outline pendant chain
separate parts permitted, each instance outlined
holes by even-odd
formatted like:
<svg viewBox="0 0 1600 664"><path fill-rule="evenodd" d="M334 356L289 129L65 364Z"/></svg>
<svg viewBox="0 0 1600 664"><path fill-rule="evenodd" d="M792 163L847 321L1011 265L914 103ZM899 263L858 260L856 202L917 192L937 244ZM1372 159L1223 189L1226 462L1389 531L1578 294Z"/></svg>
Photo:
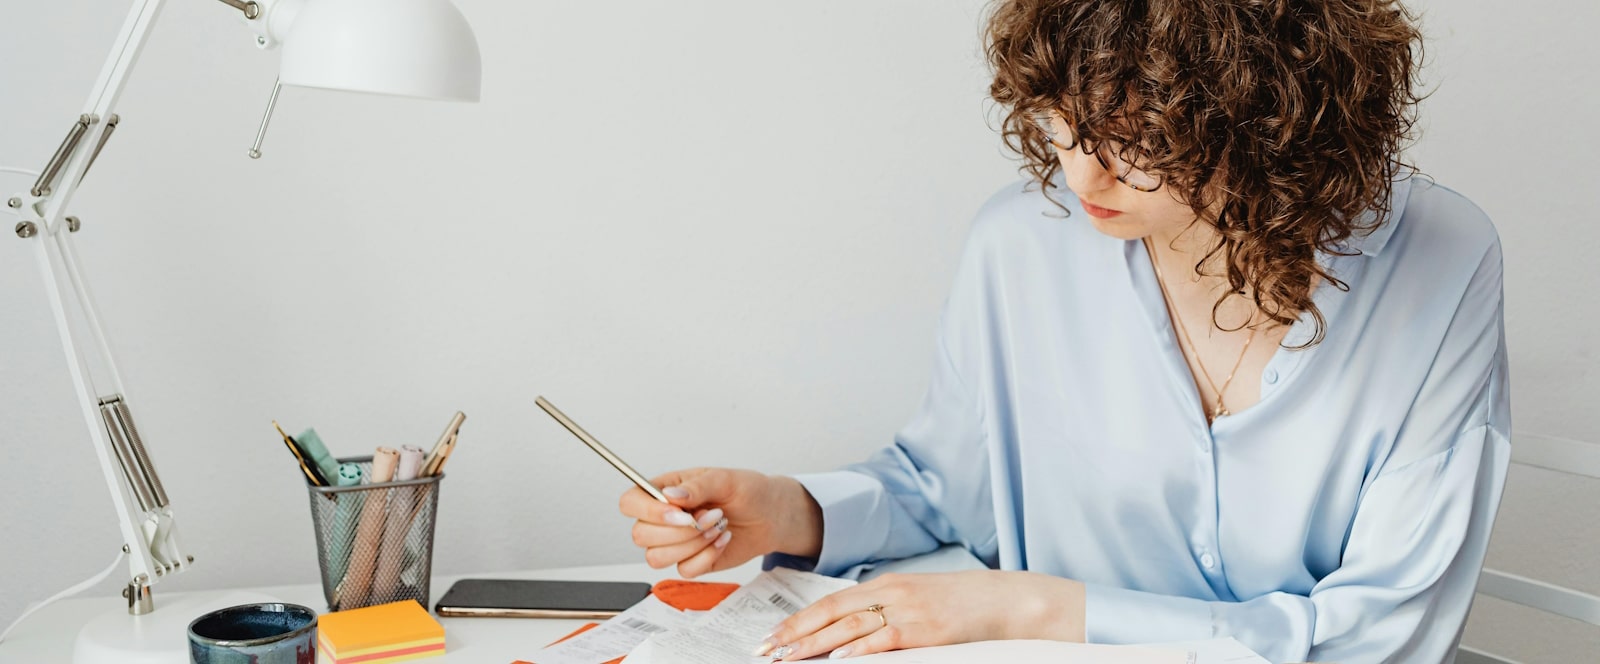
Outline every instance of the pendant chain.
<svg viewBox="0 0 1600 664"><path fill-rule="evenodd" d="M1169 309L1172 318L1176 323L1184 341L1194 355L1195 364L1200 370L1202 378L1217 396L1216 406L1208 415L1208 420L1214 420L1218 417L1230 415L1224 403L1225 394L1245 356L1257 332L1256 328L1252 327L1236 361L1223 382L1220 389L1211 377L1200 357L1198 348L1193 341L1167 289L1156 253L1147 238L1144 242L1152 263L1163 298Z"/></svg>

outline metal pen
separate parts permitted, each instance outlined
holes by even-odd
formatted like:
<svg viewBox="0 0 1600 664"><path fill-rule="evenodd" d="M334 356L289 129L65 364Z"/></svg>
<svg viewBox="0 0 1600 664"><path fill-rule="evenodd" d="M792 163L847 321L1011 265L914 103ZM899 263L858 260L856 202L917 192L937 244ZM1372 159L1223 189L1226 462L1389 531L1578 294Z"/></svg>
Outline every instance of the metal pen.
<svg viewBox="0 0 1600 664"><path fill-rule="evenodd" d="M668 498L648 480L543 397L537 395L535 403L565 428L577 437L591 449L648 494L660 502L670 504Z"/></svg>

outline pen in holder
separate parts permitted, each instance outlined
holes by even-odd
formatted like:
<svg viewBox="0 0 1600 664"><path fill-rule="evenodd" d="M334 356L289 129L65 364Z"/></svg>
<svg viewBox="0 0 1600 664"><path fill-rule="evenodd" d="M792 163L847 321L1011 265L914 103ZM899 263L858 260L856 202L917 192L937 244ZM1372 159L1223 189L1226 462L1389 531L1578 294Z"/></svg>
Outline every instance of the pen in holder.
<svg viewBox="0 0 1600 664"><path fill-rule="evenodd" d="M413 598L426 607L430 596L431 562L441 474L411 480L341 486L315 486L307 483L318 551L320 578L329 609L335 611L370 606ZM340 463L355 464L364 476L371 477L372 461L372 457L339 458Z"/></svg>

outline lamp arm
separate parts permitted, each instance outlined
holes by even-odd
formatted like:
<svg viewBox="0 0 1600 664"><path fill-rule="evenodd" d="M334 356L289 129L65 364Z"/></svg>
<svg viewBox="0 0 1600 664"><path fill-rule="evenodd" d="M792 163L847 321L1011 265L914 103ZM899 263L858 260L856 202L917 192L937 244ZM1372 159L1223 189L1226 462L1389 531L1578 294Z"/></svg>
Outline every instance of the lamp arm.
<svg viewBox="0 0 1600 664"><path fill-rule="evenodd" d="M165 0L135 0L82 111L32 188L8 198L5 204L22 218L16 227L17 235L32 244L39 273L45 285L80 409L114 506L129 564L128 585L124 592L131 613L144 613L153 609L149 588L163 578L186 569L194 561L181 547L172 508L133 420L111 348L74 249L71 234L79 229L79 219L63 215L83 178L116 125L115 107ZM99 385L85 349L95 350L104 369ZM83 339L73 322L75 310L89 339Z"/></svg>
<svg viewBox="0 0 1600 664"><path fill-rule="evenodd" d="M46 288L83 417L114 504L130 567L125 595L131 614L153 610L149 587L165 576L185 570L195 559L182 550L168 497L133 420L128 398L92 296L74 250L71 234L79 230L79 219L63 215L86 174L120 121L113 111L166 0L134 0L82 110L32 187L6 199L6 206L21 217L15 228L18 237L33 243L38 269ZM305 0L219 0L239 10L261 48L274 48L287 31ZM105 383L98 386L84 347L96 350ZM90 338L85 342L74 327L74 310Z"/></svg>
<svg viewBox="0 0 1600 664"><path fill-rule="evenodd" d="M62 212L70 202L104 138L109 123L101 121L111 118L117 102L165 0L134 0L132 7L115 41L80 115L75 121L66 140L51 161L54 168L46 168L40 182L31 190L22 195L19 207L25 220L43 224L41 236L51 236L62 221ZM61 186L52 186L52 181L58 178ZM96 150L86 149L90 145L96 146Z"/></svg>
<svg viewBox="0 0 1600 664"><path fill-rule="evenodd" d="M155 22L166 0L134 0L130 11L95 82L85 106L33 188L10 206L34 210L31 219L23 209L25 220L41 224L45 235L53 235L63 219L62 215L86 173L120 120L113 111ZM257 45L264 49L276 47L287 33L305 0L218 0L241 10L243 22L255 33ZM62 185L52 186L58 177ZM94 150L84 149L93 144Z"/></svg>
<svg viewBox="0 0 1600 664"><path fill-rule="evenodd" d="M175 514L135 425L88 286L80 273L70 233L65 226L57 235L33 238L38 270L46 284L49 299L83 419L114 506L129 567L124 595L130 613L141 614L154 610L150 587L167 576L187 570L195 558L184 551L177 531ZM107 371L101 390L83 349L93 345ZM81 340L70 320L69 308L80 313L90 340Z"/></svg>

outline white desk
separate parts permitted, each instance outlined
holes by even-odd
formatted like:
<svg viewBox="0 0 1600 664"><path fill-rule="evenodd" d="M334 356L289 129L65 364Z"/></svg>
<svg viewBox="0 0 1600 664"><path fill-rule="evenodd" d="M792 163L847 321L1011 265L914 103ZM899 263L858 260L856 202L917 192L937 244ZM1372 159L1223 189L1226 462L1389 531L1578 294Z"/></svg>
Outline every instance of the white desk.
<svg viewBox="0 0 1600 664"><path fill-rule="evenodd" d="M528 659L536 651L589 621L579 620L467 618L438 618L445 628L447 643L446 656L421 661L487 664L507 664L518 659ZM65 600L44 609L27 619L4 643L0 643L0 664L71 664L74 637L87 621L110 610L116 611L126 603L115 597L92 597ZM653 582L676 577L676 569L654 570L642 563L634 564L433 577L430 601L437 601L455 580L466 577ZM324 612L327 606L318 583L241 589L268 594L284 602L299 604ZM709 575L696 580L744 583L761 571L759 558L739 568ZM162 594L158 585L154 594L158 613L162 610L163 598L179 598L183 593Z"/></svg>

